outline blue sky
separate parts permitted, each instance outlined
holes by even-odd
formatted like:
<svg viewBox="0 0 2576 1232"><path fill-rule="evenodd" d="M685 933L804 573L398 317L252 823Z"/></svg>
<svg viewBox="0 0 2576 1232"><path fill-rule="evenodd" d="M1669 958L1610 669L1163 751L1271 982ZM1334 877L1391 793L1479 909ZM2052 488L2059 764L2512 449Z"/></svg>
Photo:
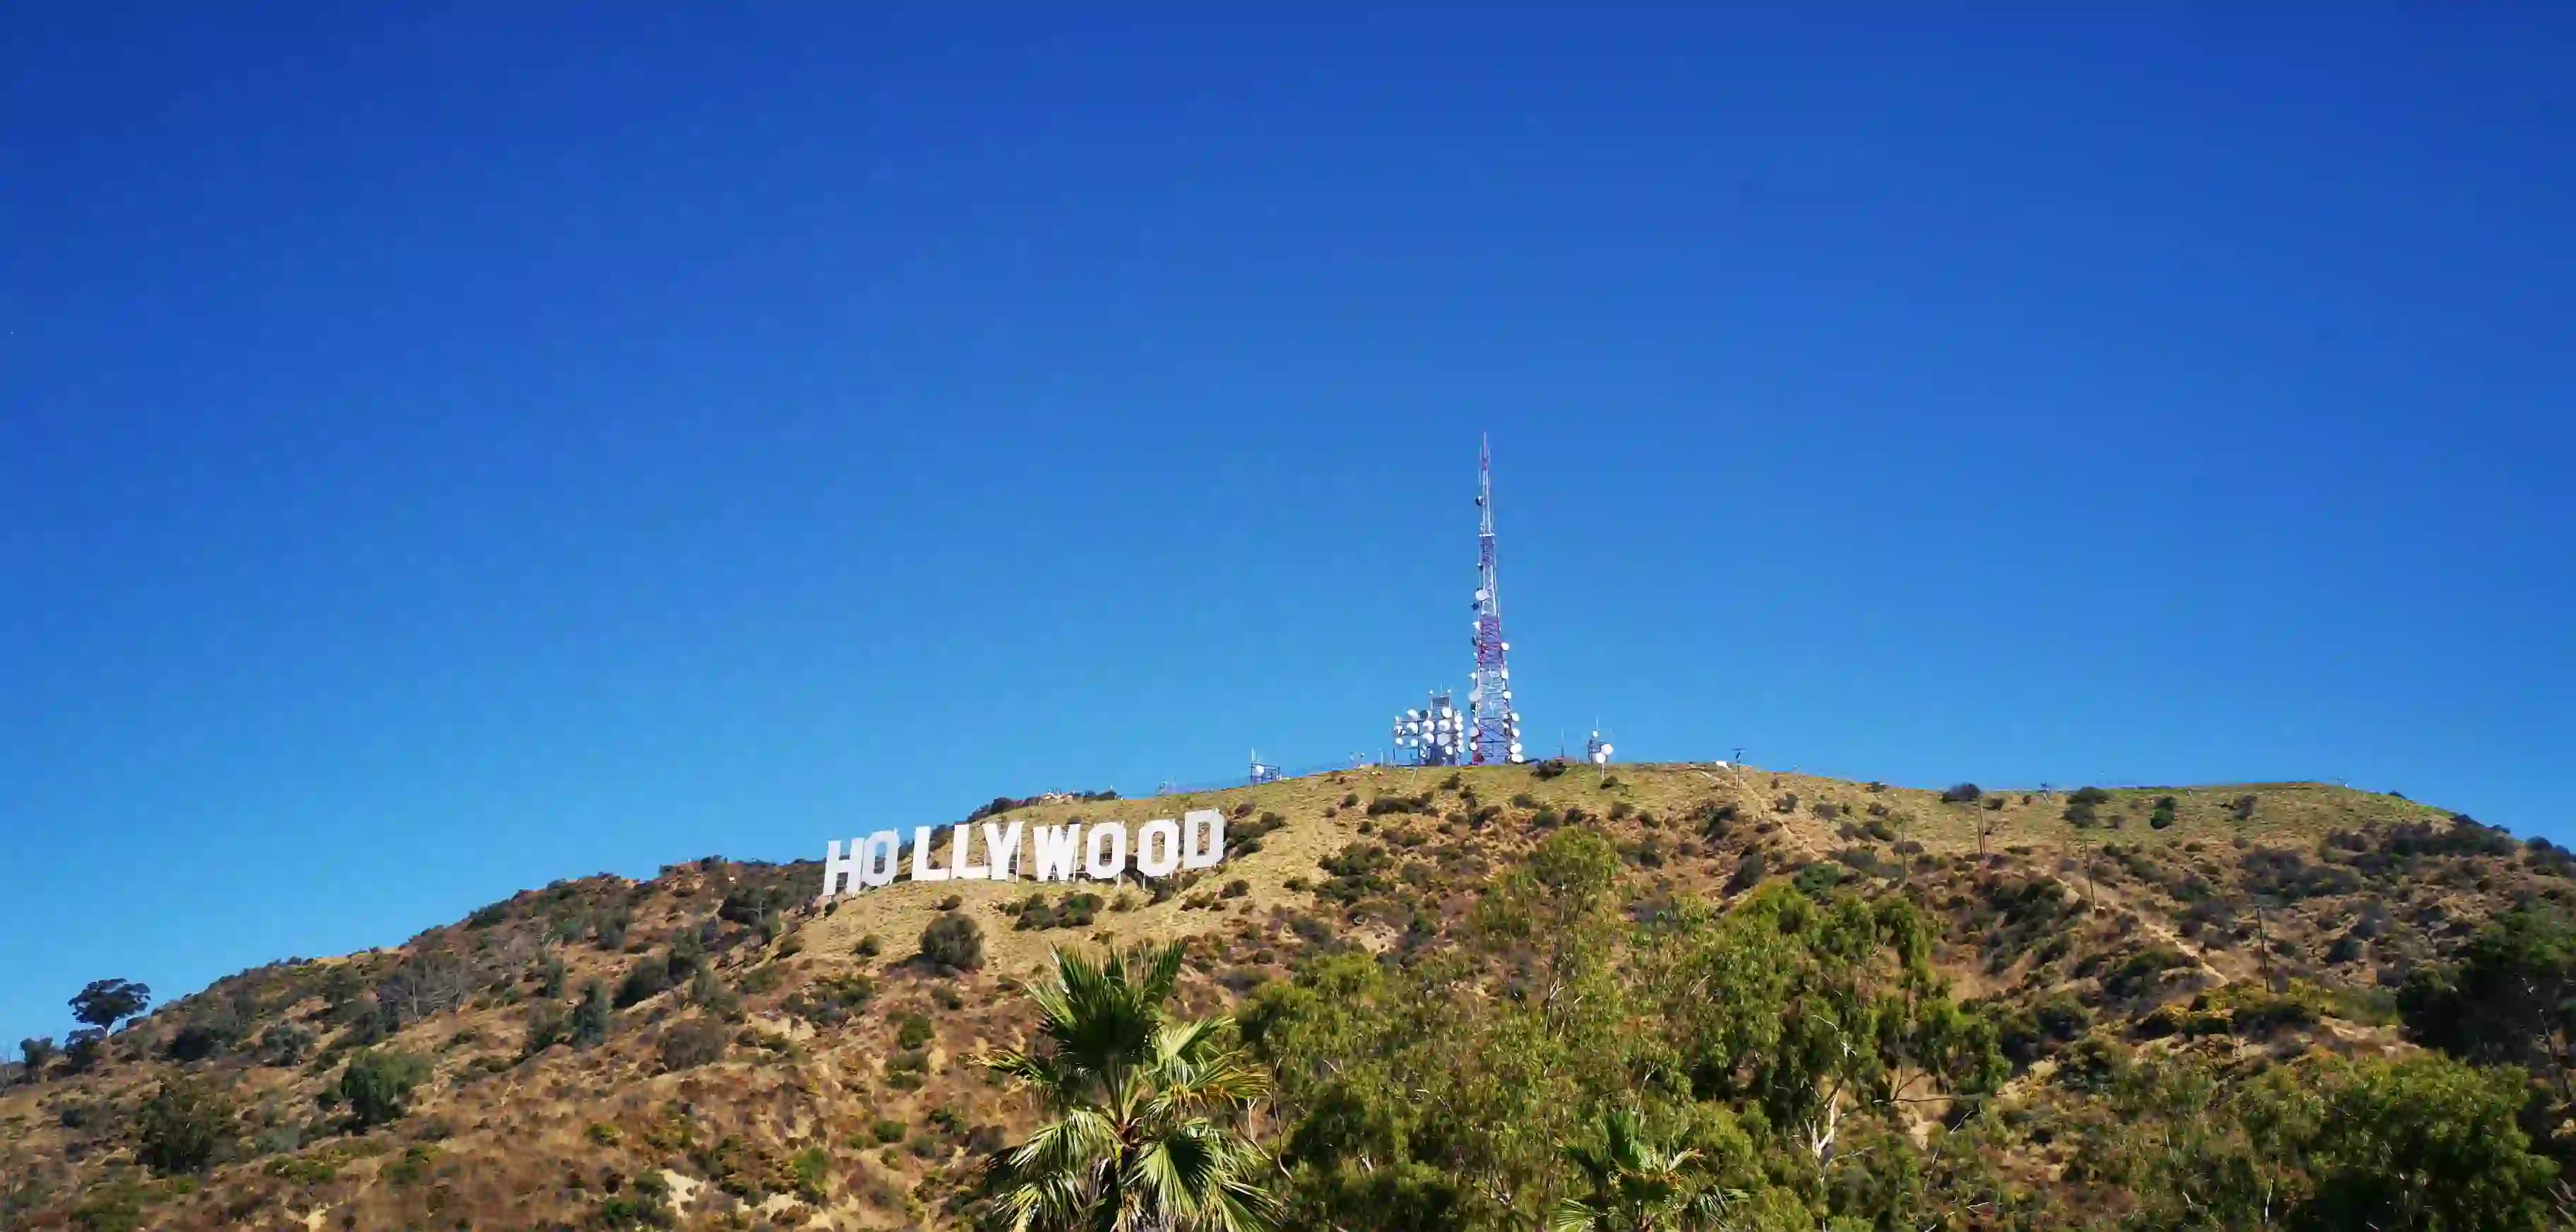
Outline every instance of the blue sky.
<svg viewBox="0 0 2576 1232"><path fill-rule="evenodd" d="M694 18L631 7L346 9L324 20L64 6L0 16L0 823L14 870L0 907L0 1038L68 1029L64 998L92 977L143 978L167 997L265 960L384 945L551 878L721 854L789 860L870 829L951 820L992 795L1233 776L1251 749L1299 765L1381 745L1388 714L1466 676L1476 436L1494 439L1507 628L1533 745L1604 722L1626 757L1718 758L1923 785L2347 778L2566 840L2571 713L2569 411L2576 388L2576 17L2539 5L2244 16L1677 18L1668 12L1392 17L1313 9L1264 20L827 6Z"/></svg>

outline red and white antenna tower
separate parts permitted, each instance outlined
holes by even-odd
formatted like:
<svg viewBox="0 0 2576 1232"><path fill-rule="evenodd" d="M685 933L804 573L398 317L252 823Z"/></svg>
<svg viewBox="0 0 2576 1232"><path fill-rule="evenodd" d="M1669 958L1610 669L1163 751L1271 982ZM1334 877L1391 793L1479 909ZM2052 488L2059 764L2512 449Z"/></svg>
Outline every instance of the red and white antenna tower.
<svg viewBox="0 0 2576 1232"><path fill-rule="evenodd" d="M1471 726L1471 765L1514 763L1523 761L1519 713L1513 709L1507 654L1509 646L1503 638L1498 582L1495 524L1491 498L1490 443L1481 438L1477 503L1480 512L1479 579L1473 602L1476 611L1474 639L1475 665L1468 697Z"/></svg>

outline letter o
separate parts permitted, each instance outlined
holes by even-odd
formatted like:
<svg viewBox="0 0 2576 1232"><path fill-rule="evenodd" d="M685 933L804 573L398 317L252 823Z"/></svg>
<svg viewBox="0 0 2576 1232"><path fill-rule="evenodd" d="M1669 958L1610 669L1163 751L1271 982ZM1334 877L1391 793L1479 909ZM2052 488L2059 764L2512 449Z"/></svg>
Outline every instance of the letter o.
<svg viewBox="0 0 2576 1232"><path fill-rule="evenodd" d="M1127 863L1129 845L1126 827L1121 823L1109 822L1095 825L1087 835L1086 875L1094 881L1115 881L1124 870ZM1103 852L1106 844L1111 850Z"/></svg>
<svg viewBox="0 0 2576 1232"><path fill-rule="evenodd" d="M891 830L874 832L866 838L859 860L858 880L868 887L882 887L895 881L899 865L899 835Z"/></svg>
<svg viewBox="0 0 2576 1232"><path fill-rule="evenodd" d="M1180 861L1180 831L1177 823L1170 819L1149 820L1140 827L1136 840L1136 869L1142 876L1158 879L1166 877L1178 869Z"/></svg>

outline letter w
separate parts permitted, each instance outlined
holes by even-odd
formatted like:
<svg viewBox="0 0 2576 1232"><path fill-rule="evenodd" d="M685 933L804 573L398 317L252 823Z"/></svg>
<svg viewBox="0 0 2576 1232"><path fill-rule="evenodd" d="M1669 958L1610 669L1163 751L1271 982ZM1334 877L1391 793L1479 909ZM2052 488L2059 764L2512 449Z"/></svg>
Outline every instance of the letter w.
<svg viewBox="0 0 2576 1232"><path fill-rule="evenodd" d="M1036 852L1036 876L1039 881L1069 881L1078 867L1081 825L1076 823L1059 827L1041 826L1034 828Z"/></svg>

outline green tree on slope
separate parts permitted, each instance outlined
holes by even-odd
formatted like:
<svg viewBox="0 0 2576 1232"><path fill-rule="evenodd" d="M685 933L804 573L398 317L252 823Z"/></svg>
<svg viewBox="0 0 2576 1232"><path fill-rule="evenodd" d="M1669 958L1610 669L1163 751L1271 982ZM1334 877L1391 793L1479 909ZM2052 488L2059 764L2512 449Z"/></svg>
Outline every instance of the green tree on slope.
<svg viewBox="0 0 2576 1232"><path fill-rule="evenodd" d="M1056 952L1052 977L1028 990L1041 1011L1037 1046L990 1056L982 1063L1037 1095L1049 1118L1023 1143L996 1156L988 1178L1014 1228L1236 1232L1267 1228L1276 1204L1259 1183L1267 1155L1239 1131L1240 1114L1269 1089L1267 1077L1228 1042L1229 1018L1176 1022L1165 1013L1182 965L1180 946L1141 946L1094 957Z"/></svg>

